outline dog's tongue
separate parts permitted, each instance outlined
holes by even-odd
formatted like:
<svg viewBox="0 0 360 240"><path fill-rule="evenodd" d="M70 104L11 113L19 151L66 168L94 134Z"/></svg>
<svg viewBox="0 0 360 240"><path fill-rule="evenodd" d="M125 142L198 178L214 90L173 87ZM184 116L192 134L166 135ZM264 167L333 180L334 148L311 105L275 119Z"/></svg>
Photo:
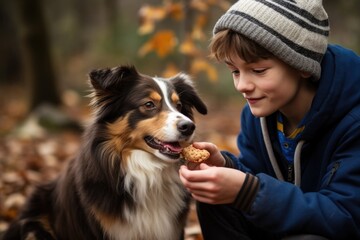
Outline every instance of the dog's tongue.
<svg viewBox="0 0 360 240"><path fill-rule="evenodd" d="M174 152L181 152L182 150L182 148L178 142L163 142L164 147L165 147L169 149Z"/></svg>

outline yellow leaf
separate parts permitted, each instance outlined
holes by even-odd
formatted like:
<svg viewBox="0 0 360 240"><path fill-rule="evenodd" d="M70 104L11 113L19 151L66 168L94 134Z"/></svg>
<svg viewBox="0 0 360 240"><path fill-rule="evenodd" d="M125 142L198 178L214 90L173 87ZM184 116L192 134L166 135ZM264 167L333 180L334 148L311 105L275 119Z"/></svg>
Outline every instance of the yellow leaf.
<svg viewBox="0 0 360 240"><path fill-rule="evenodd" d="M163 77L168 78L173 76L179 73L181 71L174 65L176 64L170 63L166 66L166 67L162 74Z"/></svg>
<svg viewBox="0 0 360 240"><path fill-rule="evenodd" d="M185 40L180 46L179 51L183 54L193 56L198 54L199 52L194 43L191 37L189 35Z"/></svg>
<svg viewBox="0 0 360 240"><path fill-rule="evenodd" d="M218 0L220 1L216 1L217 5L223 10L225 11L230 8L230 7L232 4L232 3L226 0Z"/></svg>
<svg viewBox="0 0 360 240"><path fill-rule="evenodd" d="M204 60L198 59L196 59L192 62L191 67L191 73L195 75L201 72L205 72L210 80L213 82L217 81L218 77L217 70L206 61Z"/></svg>
<svg viewBox="0 0 360 240"><path fill-rule="evenodd" d="M169 30L164 30L159 32L158 32L147 42L139 49L139 54L140 56L144 56L150 52L155 51L159 57L164 57L167 55L172 52L177 43L177 40L173 32Z"/></svg>
<svg viewBox="0 0 360 240"><path fill-rule="evenodd" d="M144 34L151 33L154 29L155 22L162 20L166 17L167 13L167 11L165 7L155 7L147 5L145 5L140 8L138 15L139 15L140 28L138 30L140 34Z"/></svg>
<svg viewBox="0 0 360 240"><path fill-rule="evenodd" d="M144 20L141 24L138 30L138 33L141 35L143 35L153 32L155 27L154 21L150 20Z"/></svg>
<svg viewBox="0 0 360 240"><path fill-rule="evenodd" d="M139 15L140 19L147 18L145 19L150 19L158 21L164 19L166 16L167 12L165 7L155 7L147 5L145 5L141 7L139 11Z"/></svg>
<svg viewBox="0 0 360 240"><path fill-rule="evenodd" d="M207 23L208 19L206 15L202 14L203 15L199 15L196 20L192 33L192 36L194 39L201 40L207 39L207 36L205 35L203 30L205 26Z"/></svg>
<svg viewBox="0 0 360 240"><path fill-rule="evenodd" d="M207 11L209 7L207 3L202 0L192 0L190 4L190 5L192 8L201 12L205 12Z"/></svg>

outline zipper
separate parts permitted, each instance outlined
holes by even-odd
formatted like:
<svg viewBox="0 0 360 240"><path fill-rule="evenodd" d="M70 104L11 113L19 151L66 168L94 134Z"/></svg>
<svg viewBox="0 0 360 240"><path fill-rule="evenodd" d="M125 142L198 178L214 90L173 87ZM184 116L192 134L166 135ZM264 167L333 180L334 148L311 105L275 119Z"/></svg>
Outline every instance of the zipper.
<svg viewBox="0 0 360 240"><path fill-rule="evenodd" d="M340 161L338 161L334 163L332 168L330 172L330 174L327 181L326 186L328 186L333 178L333 177L338 169L340 165Z"/></svg>

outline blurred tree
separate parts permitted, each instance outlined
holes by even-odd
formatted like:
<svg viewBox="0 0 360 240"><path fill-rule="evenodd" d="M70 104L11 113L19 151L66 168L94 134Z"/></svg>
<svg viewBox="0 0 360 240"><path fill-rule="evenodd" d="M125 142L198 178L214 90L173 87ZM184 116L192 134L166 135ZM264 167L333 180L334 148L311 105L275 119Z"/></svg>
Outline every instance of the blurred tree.
<svg viewBox="0 0 360 240"><path fill-rule="evenodd" d="M84 52L87 51L90 46L89 38L91 39L92 35L92 31L97 27L96 24L99 20L97 16L99 13L93 10L99 8L99 0L69 0L68 3L68 7L65 7L65 12L69 12L69 8L72 9L72 13L70 13L74 19L70 31L73 36L71 40L72 48L71 54ZM61 5L65 1L60 1ZM106 2L110 0L106 0Z"/></svg>
<svg viewBox="0 0 360 240"><path fill-rule="evenodd" d="M352 49L360 53L360 29L359 20L360 16L359 13L360 5L360 1L358 0L336 1L338 0L324 0L324 6L327 11L329 15L330 23L330 41L343 45Z"/></svg>
<svg viewBox="0 0 360 240"><path fill-rule="evenodd" d="M18 82L21 77L21 58L19 57L18 38L13 16L13 5L11 1L0 1L0 57L0 83L13 83Z"/></svg>
<svg viewBox="0 0 360 240"><path fill-rule="evenodd" d="M57 90L56 82L57 80L53 64L51 53L50 43L47 28L45 23L42 0L16 0L16 6L19 18L19 26L22 45L24 64L26 71L26 77L29 81L30 93L30 110L34 109L43 103L47 103L53 105L58 105L61 103L59 94Z"/></svg>
<svg viewBox="0 0 360 240"><path fill-rule="evenodd" d="M118 48L119 24L118 25L119 19L119 15L118 6L119 0L105 0L105 10L107 18L107 24L109 29L108 36L110 40L111 47L112 49L116 49Z"/></svg>

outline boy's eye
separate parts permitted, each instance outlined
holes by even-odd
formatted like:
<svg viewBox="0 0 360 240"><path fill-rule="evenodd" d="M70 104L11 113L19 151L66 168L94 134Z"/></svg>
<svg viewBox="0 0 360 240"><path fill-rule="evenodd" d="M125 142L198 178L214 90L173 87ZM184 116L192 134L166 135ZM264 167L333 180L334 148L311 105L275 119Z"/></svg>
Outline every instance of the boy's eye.
<svg viewBox="0 0 360 240"><path fill-rule="evenodd" d="M236 76L240 74L240 71L238 70L234 70L231 72L233 76L234 74Z"/></svg>
<svg viewBox="0 0 360 240"><path fill-rule="evenodd" d="M264 68L260 68L262 69L253 69L253 72L257 74L260 74L265 72L267 70Z"/></svg>

